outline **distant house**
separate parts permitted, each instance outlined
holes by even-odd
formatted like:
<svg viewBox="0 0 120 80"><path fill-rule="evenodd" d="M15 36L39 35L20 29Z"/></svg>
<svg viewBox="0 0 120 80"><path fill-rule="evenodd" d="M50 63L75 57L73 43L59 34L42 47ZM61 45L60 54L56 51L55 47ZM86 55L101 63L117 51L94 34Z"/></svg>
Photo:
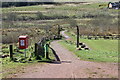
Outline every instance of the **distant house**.
<svg viewBox="0 0 120 80"><path fill-rule="evenodd" d="M113 2L115 3L109 2L108 4L108 8L111 9L120 9L120 1L118 2Z"/></svg>

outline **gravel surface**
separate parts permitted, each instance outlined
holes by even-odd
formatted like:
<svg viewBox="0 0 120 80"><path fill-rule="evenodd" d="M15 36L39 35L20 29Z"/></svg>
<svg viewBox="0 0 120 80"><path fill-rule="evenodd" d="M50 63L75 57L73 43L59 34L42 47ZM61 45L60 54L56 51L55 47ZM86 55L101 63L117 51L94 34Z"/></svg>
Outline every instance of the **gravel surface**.
<svg viewBox="0 0 120 80"><path fill-rule="evenodd" d="M59 41L53 41L51 44L52 48L55 49L55 50L61 61L61 63L53 63L43 64L41 67L41 64L38 64L34 66L30 66L27 68L25 68L24 73L12 75L14 76L11 77L16 78L117 78L118 76L118 67L117 63L102 63L86 61L81 60L77 57L71 52L66 49L57 42Z"/></svg>
<svg viewBox="0 0 120 80"><path fill-rule="evenodd" d="M110 63L95 62L85 61L81 60L75 55L71 52L59 44L58 41L53 41L51 44L51 46L55 51L59 57L60 58L60 62L50 63L40 65L42 64L39 64L30 66L26 68L25 68L23 73L20 73L12 75L12 78L118 78L118 64L116 63ZM64 31L60 33L65 36L66 39L70 37L63 33L66 31Z"/></svg>

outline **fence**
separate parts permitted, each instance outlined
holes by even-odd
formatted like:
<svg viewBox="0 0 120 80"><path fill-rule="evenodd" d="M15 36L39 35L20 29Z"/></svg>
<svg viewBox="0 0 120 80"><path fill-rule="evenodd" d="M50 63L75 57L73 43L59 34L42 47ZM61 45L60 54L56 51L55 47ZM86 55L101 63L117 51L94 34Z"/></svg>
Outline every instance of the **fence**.
<svg viewBox="0 0 120 80"><path fill-rule="evenodd" d="M57 60L59 61L61 60L59 60L57 55L51 47L49 47L49 45L50 44L46 42L52 40L61 39L63 37L61 36L51 36L49 37L44 37L37 43L35 43L35 47L36 51L35 49L35 54L38 60L39 58L39 56L44 57L46 57L46 59L49 59L49 56L48 49L46 48L50 48L52 51ZM47 44L47 45L46 46L46 44Z"/></svg>
<svg viewBox="0 0 120 80"><path fill-rule="evenodd" d="M49 45L48 42L50 42L50 40L56 40L56 39L61 39L62 37L60 36L60 37L57 37L57 36L44 37L40 39L38 42L34 44L34 48L33 51L31 53L33 52L34 55L36 60L43 60L41 58L51 59L49 58L49 52L46 50L47 48L51 49L51 50L54 56L56 57L57 61L60 61L59 57L57 55L55 52L51 47L47 46L46 44L48 44ZM22 49L22 51L20 51L21 49L18 48L18 47L15 48L15 46L12 45L9 45L9 56L10 56L10 60L14 61L16 57L14 55L16 55L16 54L22 54L23 57L23 54L25 54L25 52L21 52L25 50ZM24 59L29 57L24 57ZM48 53L46 54L46 52ZM17 48L17 49L16 48ZM20 56L19 57L20 57Z"/></svg>

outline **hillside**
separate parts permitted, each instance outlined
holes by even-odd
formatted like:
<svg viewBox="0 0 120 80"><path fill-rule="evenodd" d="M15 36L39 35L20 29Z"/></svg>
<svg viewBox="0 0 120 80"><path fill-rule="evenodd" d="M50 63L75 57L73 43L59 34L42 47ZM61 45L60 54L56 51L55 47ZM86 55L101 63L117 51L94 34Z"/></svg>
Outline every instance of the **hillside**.
<svg viewBox="0 0 120 80"><path fill-rule="evenodd" d="M109 2L120 1L118 0L5 0L1 2L28 2L26 1L31 2Z"/></svg>

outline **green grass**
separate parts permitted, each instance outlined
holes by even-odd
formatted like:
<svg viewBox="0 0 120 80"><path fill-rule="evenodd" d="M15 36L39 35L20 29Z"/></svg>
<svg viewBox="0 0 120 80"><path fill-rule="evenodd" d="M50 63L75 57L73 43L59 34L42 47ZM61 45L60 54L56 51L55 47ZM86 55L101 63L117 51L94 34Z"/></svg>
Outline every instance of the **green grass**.
<svg viewBox="0 0 120 80"><path fill-rule="evenodd" d="M20 70L24 67L25 67L33 65L39 63L37 62L41 62L45 63L47 60L48 62L54 60L55 58L50 48L49 51L49 57L51 60L46 59L41 57L43 59L41 60L37 60L36 61L35 56L32 56L34 52L34 49L29 48L32 47L34 48L34 45L30 45L32 46L29 46L28 51L27 49L26 54L27 58L25 59L23 52L22 54L18 52L16 52L14 51L15 55L14 53L13 58L14 58L18 59L15 61L19 61L17 62L11 61L9 57L5 58L3 58L0 60L2 63L2 65L0 67L2 68L2 72L4 73L0 74L1 77L2 75L2 78L9 77L7 76L15 74L19 71L23 71L22 72L25 70ZM5 52L1 54L9 54L9 48L6 46L10 46L6 44L1 45L5 47L1 50ZM20 50L18 51L24 52L24 50ZM27 60L30 59L30 55L31 57L31 59L32 61ZM14 45L14 49L16 48ZM25 60L22 60L23 59Z"/></svg>
<svg viewBox="0 0 120 80"><path fill-rule="evenodd" d="M91 13L95 12L94 13L98 12L99 13L104 13L102 12L106 13L109 12L109 14L114 13L114 14L117 12L114 12L119 10L115 10L113 9L109 10L107 9L107 11L102 10L101 8L102 8L106 9L107 7L108 2L107 4L106 2L104 3L99 3L85 4L75 4L76 6L63 5L55 6L55 5L48 9L47 8L46 10L47 6L38 5L36 6L37 5L33 6L17 7L13 7L7 8L2 8L2 12L5 13L9 12L10 11L48 11L46 14L47 16L55 14L61 15L65 14L63 15L69 15L69 13L72 15L78 15L82 14L82 11L84 15L86 12L88 13L92 12ZM100 7L99 6L99 5L104 5ZM79 12L78 13L78 14L75 13ZM97 11L100 10L102 11ZM30 15L32 15L31 13Z"/></svg>
<svg viewBox="0 0 120 80"><path fill-rule="evenodd" d="M27 6L23 7L14 7L6 8L2 8L2 12L17 11L41 11L45 10L45 8L40 6Z"/></svg>
<svg viewBox="0 0 120 80"><path fill-rule="evenodd" d="M34 66L38 64L42 64L40 65L45 64L44 62L42 63L37 62L40 60L35 60L31 62L22 63L18 62L8 61L11 59L7 58L4 58L6 59L2 59L2 66L1 64L2 68L2 75L0 75L1 76L3 77L1 78L10 78L10 76L14 76L12 75L20 73L25 73L25 71L24 71L27 67Z"/></svg>
<svg viewBox="0 0 120 80"><path fill-rule="evenodd" d="M13 62L11 61L10 63L9 58L4 58L6 59L2 59L2 73L3 71L2 76L3 78L8 76L9 75L14 73L22 67L28 65L28 63L23 63ZM29 63L29 65L30 65L30 64ZM19 68L18 69L18 67L19 67Z"/></svg>
<svg viewBox="0 0 120 80"><path fill-rule="evenodd" d="M107 40L103 39L95 40L81 39L80 37L80 42L86 43L91 49L96 50L109 51L113 51L118 52L118 40ZM76 41L76 36L72 36L70 32L66 32L67 35L71 36L72 40L75 41Z"/></svg>
<svg viewBox="0 0 120 80"><path fill-rule="evenodd" d="M80 51L76 50L76 45L74 44L70 44L64 41L64 40L59 43L61 44L77 55L79 57L81 58L79 59L92 61L103 62L118 62L118 40L101 40L103 39L99 40L92 40L84 39L80 39L81 42L83 42L88 45L88 48L89 46L91 50L87 51L86 50L82 50ZM73 39L71 40L75 41L75 36L72 36ZM71 36L70 33L69 34L68 32L69 36Z"/></svg>
<svg viewBox="0 0 120 80"><path fill-rule="evenodd" d="M106 19L107 17L105 16L109 16L109 18L107 19L111 20L111 19L111 17L115 16L116 17L118 16L118 13L120 10L110 9L106 9L107 7L107 2L103 3L99 3L83 4L72 4L76 6L73 6L64 4L62 5L57 5L57 6L55 5L51 7L51 4L49 10L48 7L50 5L46 6L42 5L32 6L16 7L4 8L2 8L3 15L4 14L2 18L6 20L7 20L9 16L6 16L8 15L3 13L9 13L11 11L41 11L43 15L43 17L47 17L45 16L49 17L44 19L46 20L50 19L53 20L52 18L56 19L53 21L58 20L57 24L56 22L48 23L50 22L43 23L45 22L38 24L40 23L36 24L36 22L32 23L34 22L28 23L20 21L19 20L30 20L30 21L33 20L37 20L39 19L37 14L33 13L35 14L16 14L15 18L18 19L18 21L17 23L13 23L15 24L11 27L17 28L15 27L34 27L34 26L38 27L45 26L45 24L53 24L51 25L58 24L58 22L61 26L61 21L59 20L65 18L65 16L71 18L79 19L83 19L84 21L80 20L77 20L78 25L86 26L90 27L88 26L94 26L94 23L92 21L97 18L90 18L88 17L91 20L85 20L87 17L85 19L84 16L98 16L97 20L98 19L100 19L100 21L104 23L109 24L110 21L108 21ZM3 28L6 27L7 27L11 24L4 22L4 21L3 19ZM101 17L102 15L105 21L101 21L102 20L98 17ZM117 21L115 21L115 17L114 19L113 17L112 20L114 20L117 24ZM115 23L112 23L114 27L114 24L116 27ZM101 24L100 26L106 26ZM99 5L104 5L100 7L99 6ZM66 22L69 24L67 21ZM59 19L57 18L61 18ZM22 24L20 23L22 22ZM67 26L66 24L65 26Z"/></svg>
<svg viewBox="0 0 120 80"><path fill-rule="evenodd" d="M104 8L107 7L107 3L92 3L90 4L78 4L75 6L69 6L68 8L68 5L64 5L57 7L58 9L69 10L75 10L86 9L90 8L91 9L92 8L97 9L95 8L99 9L100 8L99 5L104 5L100 7Z"/></svg>
<svg viewBox="0 0 120 80"><path fill-rule="evenodd" d="M119 0L83 0L85 1L81 0L53 0L58 2L62 1L63 3L64 1L67 2L65 1L70 2L74 2L72 1L77 2L79 1L80 2L107 2L111 1L109 2L113 1L114 2Z"/></svg>

